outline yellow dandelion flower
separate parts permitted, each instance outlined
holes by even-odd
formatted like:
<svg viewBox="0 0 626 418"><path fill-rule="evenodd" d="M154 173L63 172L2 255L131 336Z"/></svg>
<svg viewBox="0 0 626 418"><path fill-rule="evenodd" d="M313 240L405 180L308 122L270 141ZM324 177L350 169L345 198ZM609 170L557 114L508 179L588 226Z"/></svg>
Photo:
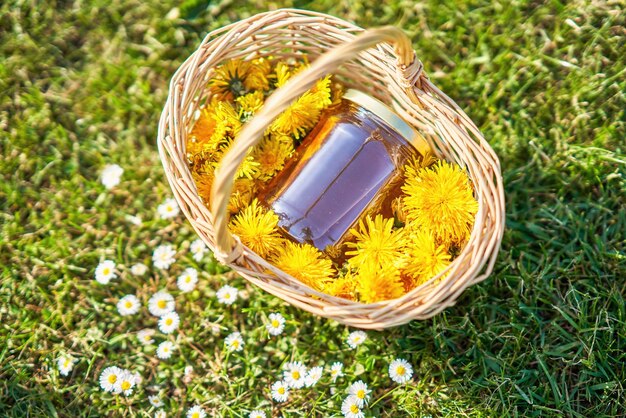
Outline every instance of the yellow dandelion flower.
<svg viewBox="0 0 626 418"><path fill-rule="evenodd" d="M419 172L423 169L431 166L437 162L437 158L430 152L428 152L424 155L419 154L412 157L403 167L404 173L405 178L413 178L417 177Z"/></svg>
<svg viewBox="0 0 626 418"><path fill-rule="evenodd" d="M374 267L372 263L359 269L358 276L356 282L356 290L359 296L360 301L366 303L371 303L398 298L405 293L403 283L398 269L389 265Z"/></svg>
<svg viewBox="0 0 626 418"><path fill-rule="evenodd" d="M257 90L239 97L235 100L239 105L239 115L240 119L248 120L254 114L263 106L265 98L263 93Z"/></svg>
<svg viewBox="0 0 626 418"><path fill-rule="evenodd" d="M410 230L407 248L407 253L406 263L403 267L403 273L412 279L410 286L412 288L430 279L447 267L450 263L450 256L445 246L437 243L434 234L429 231L422 229L417 229L411 224L405 228Z"/></svg>
<svg viewBox="0 0 626 418"><path fill-rule="evenodd" d="M230 225L232 233L238 236L243 244L262 257L266 257L276 250L281 244L283 240L277 229L278 220L278 216L271 211L261 207L255 198L249 206L242 210L232 221Z"/></svg>
<svg viewBox="0 0 626 418"><path fill-rule="evenodd" d="M213 117L212 112L207 108L200 110L200 114L191 131L188 138L187 151L192 154L196 154L202 152L205 144L211 140L216 125L216 121Z"/></svg>
<svg viewBox="0 0 626 418"><path fill-rule="evenodd" d="M334 275L334 271L331 260L325 257L324 254L314 247L308 244L297 244L290 241L285 241L284 245L277 253L273 260L273 264L278 268L316 290L323 290L324 285L330 281Z"/></svg>
<svg viewBox="0 0 626 418"><path fill-rule="evenodd" d="M303 137L317 122L319 118L321 109L318 105L318 96L308 91L297 99L280 115L275 119L270 127L270 130L279 134L292 136L297 139Z"/></svg>
<svg viewBox="0 0 626 418"><path fill-rule="evenodd" d="M194 179L198 193L198 194L202 199L205 203L208 203L210 198L212 184L214 179L214 175L212 171L204 173L192 172L192 175Z"/></svg>
<svg viewBox="0 0 626 418"><path fill-rule="evenodd" d="M228 205L228 210L230 214L235 214L249 206L256 192L255 182L246 178L240 178L235 180L232 193Z"/></svg>
<svg viewBox="0 0 626 418"><path fill-rule="evenodd" d="M221 101L216 104L213 109L213 117L216 122L216 127L213 136L217 136L217 139L222 139L227 135L234 138L238 133L242 126L239 116L233 105L229 102Z"/></svg>
<svg viewBox="0 0 626 418"><path fill-rule="evenodd" d="M247 75L243 81L245 88L249 91L257 90L258 91L266 91L270 88L271 69L271 65L270 61L264 58L261 58L251 61Z"/></svg>
<svg viewBox="0 0 626 418"><path fill-rule="evenodd" d="M357 282L357 276L350 271L343 276L329 282L324 285L323 288L323 292L333 296L340 297L346 299L355 300L355 293Z"/></svg>
<svg viewBox="0 0 626 418"><path fill-rule="evenodd" d="M385 219L379 214L373 220L369 215L365 218L365 222L361 218L358 230L354 228L349 231L356 238L356 242L348 242L346 245L355 249L346 252L346 256L353 256L348 260L351 265L358 268L371 264L373 267L391 265L398 267L398 263L403 257L403 252L406 238L403 229L393 230L393 219Z"/></svg>
<svg viewBox="0 0 626 418"><path fill-rule="evenodd" d="M407 220L415 222L416 226L434 233L437 239L446 243L462 243L469 237L479 205L473 196L471 183L466 173L458 166L440 160L436 165L418 171L415 177L408 177L402 189L405 194L403 203L406 211Z"/></svg>
<svg viewBox="0 0 626 418"><path fill-rule="evenodd" d="M213 94L220 100L233 100L237 97L245 93L246 89L245 84L246 78L250 69L250 62L234 59L226 62L222 65L216 68L215 72L209 82L209 86Z"/></svg>
<svg viewBox="0 0 626 418"><path fill-rule="evenodd" d="M247 155L239 166L236 173L235 177L236 179L243 178L253 179L257 174L260 166L259 162L255 161L252 155ZM215 170L220 166L220 162L223 157L228 151L232 143L231 143L220 148L216 154L214 159L208 163L204 170Z"/></svg>
<svg viewBox="0 0 626 418"><path fill-rule="evenodd" d="M333 101L331 95L331 76L330 74L317 81L313 88L310 91L315 97L317 101L317 105L319 109L324 109L331 105Z"/></svg>
<svg viewBox="0 0 626 418"><path fill-rule="evenodd" d="M291 140L288 142L269 136L264 139L252 152L252 156L255 161L259 163L257 178L262 181L268 181L272 176L283 168L286 161L290 158L294 151L293 143Z"/></svg>

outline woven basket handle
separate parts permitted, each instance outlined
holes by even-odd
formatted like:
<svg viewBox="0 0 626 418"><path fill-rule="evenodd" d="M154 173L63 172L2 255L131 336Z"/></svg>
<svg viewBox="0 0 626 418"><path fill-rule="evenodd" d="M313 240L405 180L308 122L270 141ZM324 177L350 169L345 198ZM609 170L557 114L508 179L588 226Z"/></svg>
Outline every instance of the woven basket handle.
<svg viewBox="0 0 626 418"><path fill-rule="evenodd" d="M321 55L306 69L293 76L287 83L269 96L263 106L243 128L233 142L229 150L223 157L216 171L211 193L210 208L213 218L216 243L215 256L221 261L228 264L239 258L242 252L241 243L232 236L227 228L229 217L227 208L234 182L235 173L251 147L257 144L263 137L266 130L277 117L297 98L313 86L318 79L338 68L342 63L356 57L362 51L384 42L392 43L398 60L399 70L403 72L417 62L410 40L401 29L391 26L387 26L365 31L353 39L332 49Z"/></svg>

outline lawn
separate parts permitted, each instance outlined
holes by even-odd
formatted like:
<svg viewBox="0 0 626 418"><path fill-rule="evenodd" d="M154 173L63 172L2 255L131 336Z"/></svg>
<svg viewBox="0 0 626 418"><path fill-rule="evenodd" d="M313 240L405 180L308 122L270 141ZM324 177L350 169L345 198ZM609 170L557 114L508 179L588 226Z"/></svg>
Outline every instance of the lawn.
<svg viewBox="0 0 626 418"><path fill-rule="evenodd" d="M362 379L372 391L366 417L503 417L598 417L626 415L626 247L625 10L621 1L528 2L472 1L337 1L243 2L100 0L83 2L4 1L0 6L0 375L0 417L152 416L161 408L171 417L184 416L191 405L200 405L209 416L246 417L255 408L269 416L340 416L347 386ZM464 292L455 305L435 317L380 332L368 331L366 341L354 350L345 341L354 329L305 313L256 288L218 264L209 253L196 262L188 247L197 238L182 214L166 220L158 215L158 206L172 196L156 151L156 129L171 75L209 31L264 10L286 6L317 10L345 18L365 27L393 24L404 28L432 80L469 113L501 160L507 205L506 231L493 275ZM174 334L155 333L155 344L141 345L136 332L158 326L145 305L152 294L165 287L172 293L182 323ZM289 360L325 368L321 379L314 387L293 390L287 403L273 402L269 389ZM138 373L143 379L130 396L108 394L99 385L100 372L113 365ZM406 384L393 383L386 371L390 361L403 358L413 366L413 378ZM152 266L152 251L161 244L173 245L177 261L166 271ZM115 303L126 294L136 294L144 306L136 315L120 316ZM94 279L96 267L105 258L116 262L118 276L105 286ZM199 271L199 282L194 291L183 293L176 286L177 277L189 266ZM106 164L119 164L124 170L120 184L108 190L99 179ZM264 326L274 311L286 318L284 333L271 337ZM240 290L233 305L220 304L215 292L227 283ZM223 340L235 330L241 332L245 349L229 353ZM156 358L156 345L163 341L175 342L176 350L168 360ZM67 376L61 375L56 362L66 355L76 360ZM335 362L343 362L343 375L333 382L328 369ZM131 266L140 262L149 266L144 277L131 274ZM154 408L147 398L158 394L164 405Z"/></svg>

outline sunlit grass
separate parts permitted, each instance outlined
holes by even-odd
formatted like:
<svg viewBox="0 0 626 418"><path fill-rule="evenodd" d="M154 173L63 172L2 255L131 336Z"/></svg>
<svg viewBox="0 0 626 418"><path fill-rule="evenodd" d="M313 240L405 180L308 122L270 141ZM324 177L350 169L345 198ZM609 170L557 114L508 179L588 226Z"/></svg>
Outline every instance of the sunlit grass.
<svg viewBox="0 0 626 418"><path fill-rule="evenodd" d="M380 332L369 332L366 342L353 351L345 342L352 329L301 311L251 286L207 255L197 263L187 249L196 236L181 215L166 221L157 216L157 207L171 196L155 147L156 129L171 75L208 31L269 7L263 2L224 2L207 6L192 0L171 11L175 5L133 1L41 6L18 1L0 5L0 206L0 416L154 416L147 395L160 394L169 417L181 415L192 405L201 404L209 416L243 417L257 407L272 416L338 416L347 386L361 379L373 390L366 416L618 416L626 414L626 234L626 157L624 147L624 9L616 2L535 3L515 2L367 2L297 1L274 5L308 8L342 16L364 27L395 23L408 31L431 79L464 108L500 156L507 198L507 227L500 256L491 278L468 289L455 305L432 319ZM136 339L137 331L158 326L145 305L152 294L165 287L173 294L182 324L171 336L156 332L154 345L144 347ZM323 378L314 388L295 390L285 405L271 401L270 385L282 377L282 365L299 360L308 367L325 366ZM102 370L113 364L139 373L144 380L129 398L103 392L97 381ZM387 374L388 363L399 356L413 364L414 377L407 385L396 385ZM152 250L162 244L174 245L177 260L167 272L152 267ZM103 258L116 261L119 277L104 286L93 280L96 267ZM139 314L122 318L114 305L125 294L136 294L144 305ZM188 266L200 271L197 289L184 295L176 287L176 277ZM107 191L98 178L106 163L124 167L121 184ZM227 283L243 293L232 306L219 304L215 292ZM272 338L264 326L273 311L286 317L285 331ZM244 351L228 353L223 340L235 330L243 333ZM169 339L179 347L169 360L156 359L156 344ZM77 360L68 377L60 376L56 359L69 354ZM327 369L335 361L343 362L345 375L333 383ZM129 268L139 261L150 267L143 279L130 274ZM127 215L142 217L141 226L130 223ZM193 375L184 376L186 366L193 366Z"/></svg>

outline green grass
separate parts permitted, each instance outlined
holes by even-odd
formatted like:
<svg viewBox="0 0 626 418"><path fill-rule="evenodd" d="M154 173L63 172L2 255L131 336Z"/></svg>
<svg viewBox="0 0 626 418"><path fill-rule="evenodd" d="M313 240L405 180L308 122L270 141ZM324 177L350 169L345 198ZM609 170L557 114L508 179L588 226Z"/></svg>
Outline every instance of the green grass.
<svg viewBox="0 0 626 418"><path fill-rule="evenodd" d="M170 194L155 147L157 121L166 97L169 77L208 31L267 8L262 1L182 2L178 19L170 12L175 5L132 0L41 3L11 0L0 5L0 232L0 416L153 416L147 397L160 387L169 416L181 416L190 405L200 402L211 416L241 417L257 406L276 416L339 416L344 387L361 378L374 390L368 416L546 416L597 417L626 415L626 196L624 9L620 2L458 2L364 1L297 1L273 4L318 10L349 19L364 27L395 23L407 31L432 80L457 101L475 121L501 158L507 204L506 230L499 258L491 278L468 289L454 306L431 319L380 332L368 332L368 341L355 352L344 343L349 328L302 312L228 274L210 257L198 265L184 250L195 235L181 215L171 222L156 217L156 207ZM156 322L145 312L127 321L118 315L114 304L123 294L136 293L143 300L166 285L175 295L182 322L177 338L180 349L169 361L157 361L153 349L138 345L133 333ZM271 404L268 387L278 376L282 362L301 359L308 367L343 360L347 375L332 386L327 376L313 389L297 391L286 405ZM149 265L154 246L172 242L179 250L178 261L167 274L151 268L149 278L138 280L122 269L121 278L104 287L92 279L98 261L107 257L126 267L140 260ZM101 392L97 380L101 370L109 365L131 368L145 379L134 395L125 399ZM385 373L388 362L399 356L412 362L416 373L410 385L395 386ZM177 274L188 265L202 270L200 285L192 294L179 294L174 287ZM106 163L118 163L125 168L122 185L107 192L97 178ZM233 283L249 296L230 307L218 305L214 293L224 283ZM289 320L284 335L270 340L262 327L265 317L276 310ZM236 329L243 333L247 346L241 354L225 354L223 338ZM68 353L79 359L69 377L59 376L54 360ZM184 366L194 366L194 379L183 382ZM141 228L126 221L126 214L142 216Z"/></svg>

